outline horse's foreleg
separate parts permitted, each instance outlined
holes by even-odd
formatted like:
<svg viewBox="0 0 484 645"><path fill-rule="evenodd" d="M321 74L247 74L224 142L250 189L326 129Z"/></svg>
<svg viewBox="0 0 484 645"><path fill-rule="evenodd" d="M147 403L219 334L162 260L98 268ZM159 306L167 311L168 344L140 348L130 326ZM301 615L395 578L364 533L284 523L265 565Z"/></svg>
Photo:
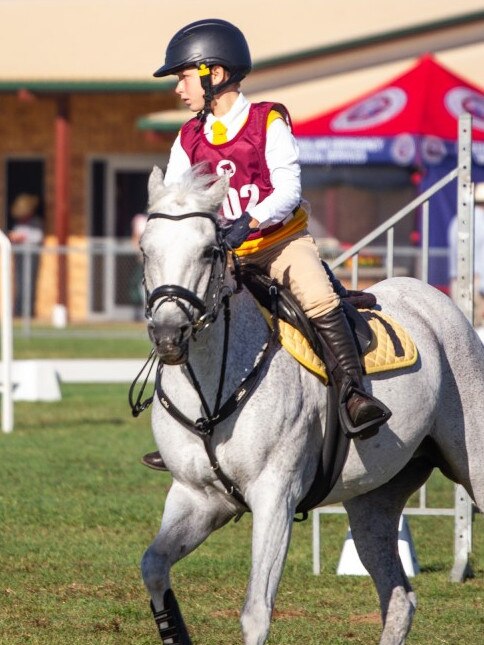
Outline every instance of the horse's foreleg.
<svg viewBox="0 0 484 645"><path fill-rule="evenodd" d="M383 629L379 645L403 645L411 626L416 607L416 597L405 573L398 552L398 527L400 516L408 497L426 481L432 469L425 461L416 459L412 461L395 477L385 485L371 492L352 499L344 504L349 516L350 524L356 548L363 564L370 574L378 591L383 622Z"/></svg>
<svg viewBox="0 0 484 645"><path fill-rule="evenodd" d="M276 496L270 487L266 486L256 497L255 502L251 502L253 517L252 565L246 600L241 616L241 622L245 645L264 645L268 636L273 607L290 540L294 508L282 494Z"/></svg>
<svg viewBox="0 0 484 645"><path fill-rule="evenodd" d="M178 643L182 645L190 645L191 642L174 594L171 589L169 573L172 565L195 549L207 538L209 534L226 523L233 515L228 506L221 503L219 494L204 496L174 482L167 496L161 527L159 533L143 555L141 566L143 579L151 598L151 606L162 643Z"/></svg>

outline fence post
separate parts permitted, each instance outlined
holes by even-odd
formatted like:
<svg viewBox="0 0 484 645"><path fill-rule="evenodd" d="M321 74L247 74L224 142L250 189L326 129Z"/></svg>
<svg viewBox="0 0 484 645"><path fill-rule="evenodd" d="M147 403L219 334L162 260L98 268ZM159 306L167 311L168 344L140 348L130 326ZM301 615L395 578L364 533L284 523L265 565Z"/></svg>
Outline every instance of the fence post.
<svg viewBox="0 0 484 645"><path fill-rule="evenodd" d="M458 236L457 247L457 304L472 325L474 313L474 211L473 188L471 175L472 165L472 119L470 114L464 113L459 119L458 156L457 199ZM454 582L461 582L472 574L469 562L469 555L471 551L472 535L472 503L464 488L460 485L456 485L455 489L454 548L454 563L449 579Z"/></svg>
<svg viewBox="0 0 484 645"><path fill-rule="evenodd" d="M13 356L12 325L12 254L11 243L7 236L0 230L1 270L1 317L2 321L1 342L2 351L1 355L2 359L2 381L1 385L2 393L2 428L3 432L8 433L13 430L13 407L12 384L12 360Z"/></svg>

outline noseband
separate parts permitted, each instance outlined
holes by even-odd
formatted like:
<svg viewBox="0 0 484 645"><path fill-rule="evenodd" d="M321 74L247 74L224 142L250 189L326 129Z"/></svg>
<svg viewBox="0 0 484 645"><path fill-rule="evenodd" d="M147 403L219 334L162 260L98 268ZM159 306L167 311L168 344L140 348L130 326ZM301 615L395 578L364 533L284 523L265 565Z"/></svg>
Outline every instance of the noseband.
<svg viewBox="0 0 484 645"><path fill-rule="evenodd" d="M154 288L150 293L146 287L146 282L144 279L146 301L145 316L148 320L152 320L154 304L156 304L155 311L159 309L164 302L174 302L184 313L192 328L192 334L198 332L216 319L221 306L223 283L227 259L227 248L222 237L222 229L216 216L208 212L192 212L179 215L171 215L163 213L152 213L148 215L147 221L155 219L164 219L176 221L194 217L202 217L210 220L215 224L217 244L213 248L212 263L208 289L204 301L193 292L179 285L162 285ZM213 302L211 307L208 303L212 283L214 287L212 298ZM221 260L221 271L216 275L216 266L219 259ZM199 313L197 317L192 314L187 304Z"/></svg>

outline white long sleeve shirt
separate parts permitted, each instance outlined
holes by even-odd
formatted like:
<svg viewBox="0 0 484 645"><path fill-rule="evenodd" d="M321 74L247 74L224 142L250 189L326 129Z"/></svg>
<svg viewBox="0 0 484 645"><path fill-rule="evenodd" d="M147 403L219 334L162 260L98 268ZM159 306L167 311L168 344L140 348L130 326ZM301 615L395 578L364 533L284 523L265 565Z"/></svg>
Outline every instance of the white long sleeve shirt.
<svg viewBox="0 0 484 645"><path fill-rule="evenodd" d="M265 155L272 185L274 189L272 193L261 202L250 209L249 214L264 227L284 220L298 205L301 199L300 167L298 159L299 153L296 141L285 121L278 118L270 123L267 131ZM212 123L216 120L222 122L227 129L227 137L229 141L235 137L248 118L250 103L243 94L239 94L238 98L228 113L221 117L216 117L212 114L208 114L204 127L204 133L209 141L213 141ZM181 144L179 133L172 147L164 181L168 184L176 183L184 172L190 168L190 159Z"/></svg>

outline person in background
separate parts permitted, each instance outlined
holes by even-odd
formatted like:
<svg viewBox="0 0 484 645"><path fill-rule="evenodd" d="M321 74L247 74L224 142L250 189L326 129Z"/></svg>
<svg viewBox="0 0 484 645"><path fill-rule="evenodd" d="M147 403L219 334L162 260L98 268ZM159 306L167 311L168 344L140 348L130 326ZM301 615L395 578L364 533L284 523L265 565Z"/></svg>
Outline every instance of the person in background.
<svg viewBox="0 0 484 645"><path fill-rule="evenodd" d="M165 177L165 184L177 183L191 167L203 162L210 173L230 176L229 194L224 202L221 214L225 220L225 241L244 262L254 263L291 291L332 355L332 373L349 420L345 430L354 438L364 438L375 434L391 413L384 405L364 390L362 368L351 330L340 301L322 264L316 244L307 231L308 213L302 205L298 147L291 131L291 120L287 110L282 104L271 102L250 103L240 90L240 83L252 68L250 52L245 37L237 27L224 20L206 19L189 24L174 35L166 50L165 64L154 73L154 77L177 76L176 94L196 116L183 125L172 147ZM142 463L153 468L165 468L160 453L146 454Z"/></svg>
<svg viewBox="0 0 484 645"><path fill-rule="evenodd" d="M474 243L474 326L479 327L484 325L484 183L478 183L475 187L474 202L475 206L474 210L475 218ZM458 227L458 220L456 215L449 224L448 233L449 261L450 294L453 301L457 302L457 261L458 253L457 249L458 241L457 231Z"/></svg>
<svg viewBox="0 0 484 645"><path fill-rule="evenodd" d="M13 316L20 316L25 313L31 316L35 314L36 285L39 262L39 254L35 247L39 247L43 240L43 222L39 215L40 198L36 195L21 192L13 201L10 212L15 224L7 234L13 246L19 246L19 252L14 252L15 282L14 309ZM28 311L24 311L24 301L28 307Z"/></svg>

